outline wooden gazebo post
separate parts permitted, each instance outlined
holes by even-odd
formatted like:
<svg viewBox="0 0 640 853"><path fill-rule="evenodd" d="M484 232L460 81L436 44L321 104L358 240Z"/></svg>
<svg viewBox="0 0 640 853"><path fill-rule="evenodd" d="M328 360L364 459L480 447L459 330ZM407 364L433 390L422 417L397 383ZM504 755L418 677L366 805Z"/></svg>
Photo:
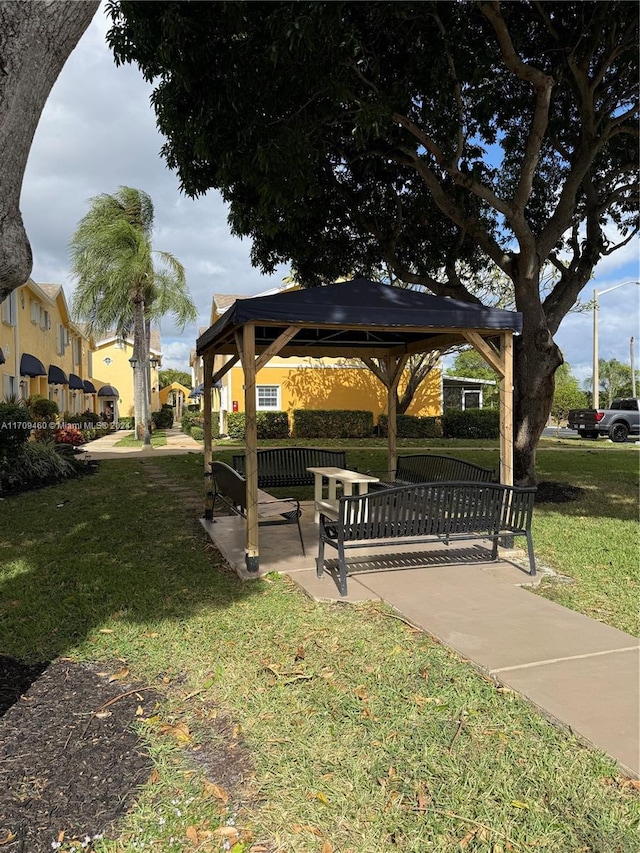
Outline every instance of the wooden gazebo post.
<svg viewBox="0 0 640 853"><path fill-rule="evenodd" d="M259 569L258 507L257 503L258 481L257 454L256 391L255 325L247 322L242 329L242 338L238 334L236 338L244 374L245 414L245 467L246 489L246 512L247 516L245 562L248 570L255 572Z"/></svg>
<svg viewBox="0 0 640 853"><path fill-rule="evenodd" d="M203 407L204 459L204 495L205 501L204 518L211 521L213 517L213 508L211 498L212 491L211 478L212 444L211 416L212 400L212 375L214 360L214 353L213 350L204 353L203 358L204 373L203 384Z"/></svg>
<svg viewBox="0 0 640 853"><path fill-rule="evenodd" d="M505 485L513 485L513 331L502 331L500 335L500 351L497 350L476 331L468 331L464 333L466 338L485 360L498 374L500 378L500 482Z"/></svg>

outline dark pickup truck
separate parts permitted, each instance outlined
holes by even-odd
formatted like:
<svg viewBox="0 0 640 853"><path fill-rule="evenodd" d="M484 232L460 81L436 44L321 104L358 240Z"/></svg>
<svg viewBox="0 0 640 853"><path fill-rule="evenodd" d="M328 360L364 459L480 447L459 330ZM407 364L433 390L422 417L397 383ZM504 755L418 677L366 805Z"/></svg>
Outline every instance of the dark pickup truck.
<svg viewBox="0 0 640 853"><path fill-rule="evenodd" d="M579 409L571 410L568 415L568 427L578 431L580 437L591 438L597 438L602 435L606 435L614 442L625 442L629 435L640 435L640 402L638 398L624 398L614 400L610 409Z"/></svg>

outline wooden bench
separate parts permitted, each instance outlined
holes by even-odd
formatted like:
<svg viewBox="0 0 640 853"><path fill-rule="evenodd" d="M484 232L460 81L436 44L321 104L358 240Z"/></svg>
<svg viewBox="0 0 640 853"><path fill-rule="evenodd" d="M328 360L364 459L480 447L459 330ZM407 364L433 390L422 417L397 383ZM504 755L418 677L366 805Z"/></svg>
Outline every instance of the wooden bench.
<svg viewBox="0 0 640 853"><path fill-rule="evenodd" d="M532 511L536 489L511 487L493 483L471 482L435 482L393 488L358 496L344 496L338 501L337 519L320 512L317 576L322 577L324 570L324 549L327 544L338 551L338 588L342 596L347 595L347 574L346 553L349 549L421 544L436 541L447 543L468 540L489 539L492 543L491 559L497 559L498 539L503 536L526 536L530 573L534 576L536 571L531 530Z"/></svg>
<svg viewBox="0 0 640 853"><path fill-rule="evenodd" d="M376 473L380 478L380 482L372 485L371 490L377 490L417 483L429 483L439 481L468 481L495 482L497 478L494 471L464 460L445 455L423 454L399 456L397 460L396 475L393 481L388 480L387 472L366 472L371 474Z"/></svg>
<svg viewBox="0 0 640 853"><path fill-rule="evenodd" d="M219 501L232 512L246 519L246 480L239 473L229 466L219 461L212 461L211 466L213 485L213 499L212 508L215 508L216 501ZM305 550L300 523L300 518L302 511L298 500L294 498L275 498L263 490L258 490L258 524L266 526L281 524L297 524L303 555L305 555Z"/></svg>
<svg viewBox="0 0 640 853"><path fill-rule="evenodd" d="M257 450L258 474L258 487L263 488L305 486L314 484L314 475L306 470L310 467L325 467L346 468L346 452L304 447L283 447L283 448ZM234 455L232 459L233 468L241 475L245 475L245 455Z"/></svg>

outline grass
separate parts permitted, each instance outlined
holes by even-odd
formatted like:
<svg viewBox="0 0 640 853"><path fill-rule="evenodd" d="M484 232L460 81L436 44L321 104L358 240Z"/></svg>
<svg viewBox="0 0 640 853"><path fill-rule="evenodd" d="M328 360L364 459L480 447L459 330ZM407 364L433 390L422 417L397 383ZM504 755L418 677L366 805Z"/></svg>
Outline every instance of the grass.
<svg viewBox="0 0 640 853"><path fill-rule="evenodd" d="M631 786L613 782L616 766L600 753L583 748L571 735L553 727L516 695L500 689L436 642L398 621L380 605L328 606L311 602L282 577L244 584L224 570L196 520L184 510L182 499L153 484L142 460L103 461L95 476L3 501L3 531L0 535L0 650L24 659L41 660L62 656L127 665L133 676L156 686L165 697L154 716L140 724L158 770L122 823L119 840L97 842L96 852L220 850L225 837L241 853L271 844L288 853L385 853L547 851L554 853L636 853L638 849L638 799ZM571 473L590 489L581 511L596 507L601 526L633 524L633 453L605 455L603 461L552 451L539 462L558 481ZM220 778L193 760L193 747L246 757L247 798L226 797ZM545 560L580 515L575 504L536 511L536 551ZM153 460L178 482L201 492L201 456L191 455ZM611 612L617 620L627 609L616 581ZM230 719L227 734L215 722L222 717Z"/></svg>
<svg viewBox="0 0 640 853"><path fill-rule="evenodd" d="M143 442L135 437L135 433L131 432L115 443L114 447L142 447ZM151 445L154 447L161 447L167 445L166 433L161 430L156 430L151 435Z"/></svg>

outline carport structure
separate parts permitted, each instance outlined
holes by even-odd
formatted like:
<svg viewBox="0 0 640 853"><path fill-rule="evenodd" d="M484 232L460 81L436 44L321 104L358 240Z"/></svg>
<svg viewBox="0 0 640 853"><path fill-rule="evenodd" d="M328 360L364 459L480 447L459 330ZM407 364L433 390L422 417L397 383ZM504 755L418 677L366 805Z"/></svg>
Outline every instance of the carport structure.
<svg viewBox="0 0 640 853"><path fill-rule="evenodd" d="M382 369L382 380L387 390L388 436L388 470L392 478L396 468L396 389L410 355L444 349L456 344L471 344L500 377L500 477L503 484L513 485L513 335L522 331L522 317L520 313L491 308L357 278L353 280L317 288L288 290L267 296L237 300L220 319L199 337L196 351L204 360L204 440L205 492L211 490L208 478L212 458L211 417L212 388L238 361L243 368L245 384L247 516L245 559L248 571L259 571L259 555L257 494L258 490L256 407L256 374L274 356L358 358L372 370L375 358ZM213 374L215 355L230 356L229 360Z"/></svg>

